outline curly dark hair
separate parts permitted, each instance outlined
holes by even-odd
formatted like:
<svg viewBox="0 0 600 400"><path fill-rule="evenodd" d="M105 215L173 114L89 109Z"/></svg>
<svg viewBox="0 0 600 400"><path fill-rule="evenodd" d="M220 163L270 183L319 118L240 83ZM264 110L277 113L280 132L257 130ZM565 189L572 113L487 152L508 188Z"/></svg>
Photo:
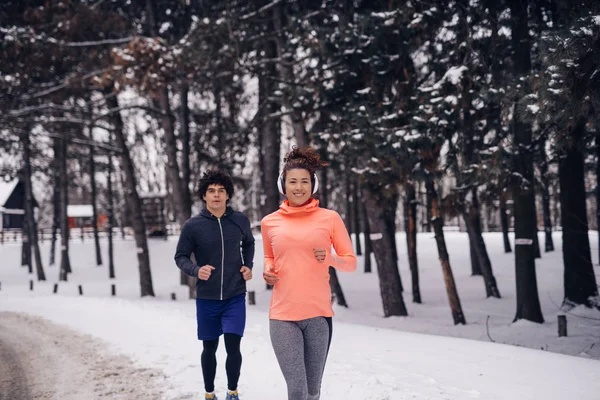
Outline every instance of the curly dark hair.
<svg viewBox="0 0 600 400"><path fill-rule="evenodd" d="M217 185L221 185L226 189L227 195L231 198L234 192L234 188L232 180L229 174L220 170L207 170L203 175L199 182L199 187L197 193L199 197L203 200L209 186L214 184Z"/></svg>
<svg viewBox="0 0 600 400"><path fill-rule="evenodd" d="M321 160L317 151L313 147L298 148L297 146L293 146L291 151L285 156L282 179L285 183L285 178L286 172L292 169L305 169L310 173L312 186L314 186L314 174L318 168L329 165L329 163Z"/></svg>

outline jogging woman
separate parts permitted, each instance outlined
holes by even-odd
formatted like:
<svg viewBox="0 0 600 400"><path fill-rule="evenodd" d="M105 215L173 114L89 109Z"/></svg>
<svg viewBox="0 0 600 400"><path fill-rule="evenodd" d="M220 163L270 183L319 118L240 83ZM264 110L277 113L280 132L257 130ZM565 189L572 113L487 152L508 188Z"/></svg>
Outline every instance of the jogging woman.
<svg viewBox="0 0 600 400"><path fill-rule="evenodd" d="M261 222L265 260L264 281L274 286L270 306L270 335L274 351L287 385L288 400L319 400L321 383L332 334L332 316L331 293L329 281L329 266L349 273L357 268L351 240L341 218L337 212L319 207L319 201L311 197L319 189L316 171L319 167L327 165L313 148L299 149L294 147L284 160L285 165L278 181L279 190L287 198L274 213L267 215Z"/></svg>

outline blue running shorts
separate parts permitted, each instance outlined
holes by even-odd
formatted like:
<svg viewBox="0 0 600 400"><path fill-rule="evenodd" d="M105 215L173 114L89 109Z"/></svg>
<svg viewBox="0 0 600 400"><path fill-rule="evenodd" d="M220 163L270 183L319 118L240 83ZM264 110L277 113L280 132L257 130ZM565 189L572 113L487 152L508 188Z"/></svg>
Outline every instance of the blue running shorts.
<svg viewBox="0 0 600 400"><path fill-rule="evenodd" d="M216 340L221 334L230 333L243 336L246 320L246 306L245 304L246 294L244 293L225 300L220 300L196 299L197 331L198 340Z"/></svg>

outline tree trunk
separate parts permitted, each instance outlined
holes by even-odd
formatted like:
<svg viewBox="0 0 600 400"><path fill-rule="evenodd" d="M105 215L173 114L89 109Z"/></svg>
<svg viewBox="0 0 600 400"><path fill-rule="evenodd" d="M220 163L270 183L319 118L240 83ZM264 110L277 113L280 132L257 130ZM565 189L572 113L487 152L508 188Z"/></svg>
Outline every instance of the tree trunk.
<svg viewBox="0 0 600 400"><path fill-rule="evenodd" d="M129 205L137 250L137 254L139 269L141 296L154 296L153 286L150 265L145 223L142 213L142 206L140 198L138 194L135 173L135 169L127 145L123 122L120 113L118 112L113 114L112 122L115 128L115 136L116 142L121 152L120 155L122 167L124 173L126 200ZM109 108L117 110L119 106L118 100L116 96L108 96L107 101Z"/></svg>
<svg viewBox="0 0 600 400"><path fill-rule="evenodd" d="M337 276L337 271L330 265L328 270L330 275L330 287L332 294L332 302L335 298L337 300L337 304L344 307L348 307L341 285ZM327 178L327 167L323 167L321 176L322 176L319 192L321 192L320 201L320 206L324 208L328 208L328 201ZM327 161L328 157L326 150L321 150L321 156L322 160Z"/></svg>
<svg viewBox="0 0 600 400"><path fill-rule="evenodd" d="M554 212L552 213L553 217L553 225L555 226L559 226L559 219L563 217L560 216L560 191L559 186L560 188L559 180L555 180L553 183L553 208Z"/></svg>
<svg viewBox="0 0 600 400"><path fill-rule="evenodd" d="M432 217L431 208L427 205L431 204L432 200L427 190L425 190L425 202L426 206L424 208L425 212L424 231L427 232L432 232ZM442 218L441 214L439 218Z"/></svg>
<svg viewBox="0 0 600 400"><path fill-rule="evenodd" d="M415 303L422 303L419 282L419 277L417 251L417 237L416 220L417 208L416 191L413 182L406 182L404 186L405 190L404 215L404 222L406 235L408 259L411 273L413 301Z"/></svg>
<svg viewBox="0 0 600 400"><path fill-rule="evenodd" d="M188 95L189 89L187 84L182 84L179 92L180 102L180 133L181 147L182 149L180 154L181 158L181 169L184 199L184 204L191 216L192 198L190 190L191 177L190 156L190 147L191 135L189 127L189 114Z"/></svg>
<svg viewBox="0 0 600 400"><path fill-rule="evenodd" d="M37 277L38 281L46 281L45 273L43 268L41 255L38 240L37 229L34 212L34 200L32 190L32 175L31 160L30 137L30 132L23 132L21 136L22 137L23 151L24 171L25 203L27 223L28 229L29 243L33 249L35 260ZM30 273L32 272L30 266Z"/></svg>
<svg viewBox="0 0 600 400"><path fill-rule="evenodd" d="M112 151L109 151L108 156L108 165L107 188L108 204L107 208L108 226L108 251L109 273L109 278L114 280L115 276L114 255L113 239L114 217L114 207L113 184L113 166ZM110 136L110 143L113 143L113 135L111 131Z"/></svg>
<svg viewBox="0 0 600 400"><path fill-rule="evenodd" d="M535 222L533 235L534 243L534 254L536 259L542 258L541 257L541 253L539 241L538 228L537 208L535 196L535 190L534 193L534 216Z"/></svg>
<svg viewBox="0 0 600 400"><path fill-rule="evenodd" d="M354 231L352 221L353 221L352 214L352 202L351 204L352 197L351 184L350 180L349 171L344 171L345 206L345 217L344 221L351 238Z"/></svg>
<svg viewBox="0 0 600 400"><path fill-rule="evenodd" d="M60 219L60 192L60 175L59 170L60 160L59 162L60 154L60 139L54 137L53 142L54 161L53 159L53 176L54 180L53 185L53 211L52 228L51 239L50 260L49 265L51 266L55 264L56 240Z"/></svg>
<svg viewBox="0 0 600 400"><path fill-rule="evenodd" d="M338 305L348 308L348 304L347 303L341 286L338 279L336 269L329 265L330 281L330 286L332 290L332 303L335 299Z"/></svg>
<svg viewBox="0 0 600 400"><path fill-rule="evenodd" d="M461 146L458 151L462 153L462 163L454 162L458 186L463 187L477 183L464 176L464 169L471 169L476 162L474 119L472 114L473 108L473 94L471 72L466 72L461 78L459 89L461 93L460 100L460 114L459 125L463 138ZM472 213L469 204L461 211L466 224L471 225L467 227L469 241L472 276L479 276L483 274L481 262L477 248L479 240L476 233L480 228L480 218L478 204L474 204L477 213ZM469 23L468 19L469 5L469 0L457 0L457 20L456 31L458 43L467 43L469 38ZM460 46L455 57L461 60L467 58L467 46ZM468 196L468 190L461 190L460 194L464 202ZM476 196L476 189L471 192ZM477 202L475 196L473 203ZM479 225L477 230L475 225Z"/></svg>
<svg viewBox="0 0 600 400"><path fill-rule="evenodd" d="M279 105L272 99L276 90L276 86L271 78L276 72L273 65L268 64L263 72L259 77L259 103L262 107L260 111L258 132L259 138L259 157L260 179L262 192L260 196L261 202L261 218L277 210L279 206L280 196L277 187L277 181L279 174L280 146L281 142L281 129L279 120L266 118L268 115L274 113L279 109ZM265 58L270 59L276 57L276 50L273 42L267 42L265 45Z"/></svg>
<svg viewBox="0 0 600 400"><path fill-rule="evenodd" d="M492 267L481 231L479 224L480 222L477 216L479 211L473 204L465 206L469 208L464 210L462 214L469 236L473 238L472 245L480 267L484 282L486 291L486 297L492 297L501 298L501 297L496 280L493 274Z"/></svg>
<svg viewBox="0 0 600 400"><path fill-rule="evenodd" d="M60 207L61 211L60 216L61 244L61 264L59 274L59 281L68 281L68 274L72 272L71 268L69 252L69 239L70 235L67 211L68 205L68 186L67 163L67 140L65 132L60 139L60 159L59 163L60 177Z"/></svg>
<svg viewBox="0 0 600 400"><path fill-rule="evenodd" d="M507 213L506 200L506 192L504 191L500 195L500 217L503 236L504 246L504 252L507 253L513 252L512 251L511 245L509 237L509 218Z"/></svg>
<svg viewBox="0 0 600 400"><path fill-rule="evenodd" d="M122 240L125 240L126 235L125 233L126 215L131 215L128 208L128 204L125 192L126 192L125 187L126 187L124 173L121 167L119 171L120 190L115 191L115 200L119 205L118 210L119 210L117 222L120 230ZM122 199L120 196L121 193Z"/></svg>
<svg viewBox="0 0 600 400"><path fill-rule="evenodd" d="M529 188L516 188L513 192L514 203L515 259L517 294L517 309L515 320L524 319L540 323L544 322L539 301L535 264L535 257L534 236L536 232L536 224L533 185L532 155L530 151L525 150L516 156L517 171L529 181ZM518 121L515 121L515 141L517 145L522 144L522 148L526 148L531 145L531 128Z"/></svg>
<svg viewBox="0 0 600 400"><path fill-rule="evenodd" d="M396 268L398 268L398 256L396 238L396 214L399 201L400 200L398 191L397 190L391 193L392 198L390 201L389 206L383 210L384 214L384 219L383 221L386 226L387 231L390 238L391 244L391 248ZM400 280L400 289L403 293L404 290L402 280L399 274Z"/></svg>
<svg viewBox="0 0 600 400"><path fill-rule="evenodd" d="M468 234L471 239L471 247L477 260L477 264L479 268L480 272L483 277L486 290L486 297L501 298L493 272L491 263L482 234L481 223L481 214L477 191L477 188L471 188L471 201L465 201L464 207L461 211L467 230Z"/></svg>
<svg viewBox="0 0 600 400"><path fill-rule="evenodd" d="M21 236L22 240L21 253L21 266L28 266L28 273L31 274L33 273L33 269L31 253L31 244L29 241L30 233L29 222L28 224L29 219L27 214L27 210L24 210L22 221L23 227Z"/></svg>
<svg viewBox="0 0 600 400"><path fill-rule="evenodd" d="M190 189L191 172L190 165L190 139L191 141L189 126L188 85L183 84L180 89L179 93L180 99L180 123L181 157L182 186L183 196L182 202L185 208L189 213L191 217L192 199ZM191 293L196 294L195 288L196 278L190 277L180 271L180 284L189 286Z"/></svg>
<svg viewBox="0 0 600 400"><path fill-rule="evenodd" d="M550 184L548 176L548 164L544 140L540 145L540 167L542 199L543 217L544 221L545 243L545 252L555 251L552 237L552 226L550 206L550 195L549 188Z"/></svg>
<svg viewBox="0 0 600 400"><path fill-rule="evenodd" d="M98 224L97 199L97 188L95 175L96 171L95 160L95 149L93 143L89 149L90 174L91 186L92 217L94 239L96 255L96 262L97 266L102 266L102 259L99 239ZM93 142L93 136L90 128L90 138Z"/></svg>
<svg viewBox="0 0 600 400"><path fill-rule="evenodd" d="M328 171L329 167L322 167L322 172L320 175L319 193L320 205L324 208L328 208L329 189L328 184ZM325 159L322 154L321 159Z"/></svg>
<svg viewBox="0 0 600 400"><path fill-rule="evenodd" d="M174 209L179 224L182 225L190 218L191 211L187 208L185 203L186 197L182 180L180 175L177 157L177 145L173 121L171 115L171 111L169 101L169 93L167 87L160 89L160 95L159 102L160 108L164 115L161 119L161 125L163 129L165 146L165 152L167 156L167 175L171 188L170 199Z"/></svg>
<svg viewBox="0 0 600 400"><path fill-rule="evenodd" d="M408 316L407 310L403 299L400 276L397 264L397 258L394 254L393 248L395 244L394 236L390 234L389 226L386 222L387 215L390 214L390 210L395 210L397 206L397 193L385 193L381 189L375 190L369 187L363 187L362 193L367 212L367 216L370 228L373 233L370 234L372 242L374 254L377 262L380 290L383 306L384 316Z"/></svg>
<svg viewBox="0 0 600 400"><path fill-rule="evenodd" d="M353 179L352 191L353 201L353 216L356 244L355 242L356 253L357 257L362 255L362 247L360 237L361 230L360 211L359 198L358 179Z"/></svg>
<svg viewBox="0 0 600 400"><path fill-rule="evenodd" d="M453 319L455 325L460 324L466 324L466 320L461 305L451 267L443 230L443 223L440 217L440 208L438 195L433 181L429 178L426 182L426 188L431 203L427 205L431 210L432 219L431 223L433 227L444 279L447 294Z"/></svg>
<svg viewBox="0 0 600 400"><path fill-rule="evenodd" d="M535 264L534 234L536 230L535 200L534 185L532 137L531 127L524 122L519 120L520 114L518 109L519 101L518 95L514 100L513 125L515 156L514 163L516 172L525 179L524 186L520 185L513 190L514 210L515 254L517 307L515 320L526 319L535 322L544 322L539 301ZM531 67L530 54L531 48L528 27L527 4L519 0L510 0L510 4L513 51L513 61L517 78L529 74ZM527 89L523 88L522 93Z"/></svg>
<svg viewBox="0 0 600 400"><path fill-rule="evenodd" d="M361 205L361 210L363 218L363 233L365 246L364 259L364 273L372 273L371 253L372 255L372 242L370 236L371 232L368 217L368 215L364 201L363 201Z"/></svg>
<svg viewBox="0 0 600 400"><path fill-rule="evenodd" d="M285 16L283 12L283 3L278 3L273 9L273 25L276 36L275 44L276 44L276 58L282 61L278 63L278 69L280 81L284 82L282 88L283 94L282 99L286 109L291 112L289 115L291 121L291 125L298 147L302 148L310 145L310 138L305 126L302 114L302 110L294 106L297 96L295 92L295 78L292 65L294 61L292 56L287 51L285 44L286 23Z"/></svg>
<svg viewBox="0 0 600 400"><path fill-rule="evenodd" d="M491 79L491 84L494 89L498 88L501 84L502 75L502 61L498 55L500 43L498 32L499 32L499 24L498 15L500 11L500 6L496 0L486 0L485 5L488 9L488 15L491 32L491 55L490 59ZM499 197L500 209L500 219L502 232L503 236L504 252L508 253L512 252L511 244L509 238L509 228L510 222L507 213L506 201L508 193L503 187ZM489 111L487 125L497 132L502 132L502 107L496 99L488 104Z"/></svg>
<svg viewBox="0 0 600 400"><path fill-rule="evenodd" d="M596 219L598 247L598 262L600 265L600 119L596 129L597 132L595 140L596 140L596 194Z"/></svg>
<svg viewBox="0 0 600 400"><path fill-rule="evenodd" d="M277 210L279 206L280 196L277 185L277 180L279 176L279 168L281 137L281 120L267 117L280 109L280 105L274 99L277 86L273 78L277 76L277 71L273 63L267 63L258 76L259 106L257 122L259 157L258 161L260 173L260 217L261 218ZM272 39L263 44L264 55L266 59L275 59L277 55L276 45ZM272 23L268 23L270 32L274 29ZM269 291L273 287L267 284L266 287Z"/></svg>
<svg viewBox="0 0 600 400"><path fill-rule="evenodd" d="M188 197L186 196L181 177L177 157L177 141L175 133L174 123L171 111L168 87L164 86L157 91L159 96L157 104L162 114L160 121L164 135L165 151L167 158L166 172L172 189L170 198L175 211L179 224L183 225L190 217L191 212L186 203ZM155 0L146 0L147 28L152 36L158 37L158 28L156 18L156 9Z"/></svg>
<svg viewBox="0 0 600 400"><path fill-rule="evenodd" d="M481 268L479 262L479 261L475 247L476 247L475 242L474 244L475 239L473 236L472 230L467 229L469 240L470 259L472 272L471 273L472 276L481 276L482 274Z"/></svg>
<svg viewBox="0 0 600 400"><path fill-rule="evenodd" d="M592 299L598 296L598 288L591 258L586 207L586 197L584 163L583 140L585 125L585 121L578 121L571 133L572 143L565 151L564 155L560 158L559 167L561 218L563 241L564 281L565 296L563 306L581 305L592 306Z"/></svg>

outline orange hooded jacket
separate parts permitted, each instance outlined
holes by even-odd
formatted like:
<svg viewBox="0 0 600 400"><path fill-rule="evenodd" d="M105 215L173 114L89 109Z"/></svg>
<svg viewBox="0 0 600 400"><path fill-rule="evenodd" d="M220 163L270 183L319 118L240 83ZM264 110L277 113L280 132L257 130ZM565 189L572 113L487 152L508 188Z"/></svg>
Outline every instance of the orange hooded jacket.
<svg viewBox="0 0 600 400"><path fill-rule="evenodd" d="M265 258L265 270L277 273L280 279L274 285L271 299L269 319L296 321L320 316L329 317L334 315L331 304L331 294L328 267L332 266L340 271L351 272L356 270L356 258L354 254L351 239L339 214L335 211L319 207L319 200L312 199L306 204L299 207L290 206L287 200L282 203L279 209L263 218L261 222L261 228ZM314 248L326 248L327 254L324 264L316 260L313 252ZM335 256L331 251L332 246L335 251Z"/></svg>

